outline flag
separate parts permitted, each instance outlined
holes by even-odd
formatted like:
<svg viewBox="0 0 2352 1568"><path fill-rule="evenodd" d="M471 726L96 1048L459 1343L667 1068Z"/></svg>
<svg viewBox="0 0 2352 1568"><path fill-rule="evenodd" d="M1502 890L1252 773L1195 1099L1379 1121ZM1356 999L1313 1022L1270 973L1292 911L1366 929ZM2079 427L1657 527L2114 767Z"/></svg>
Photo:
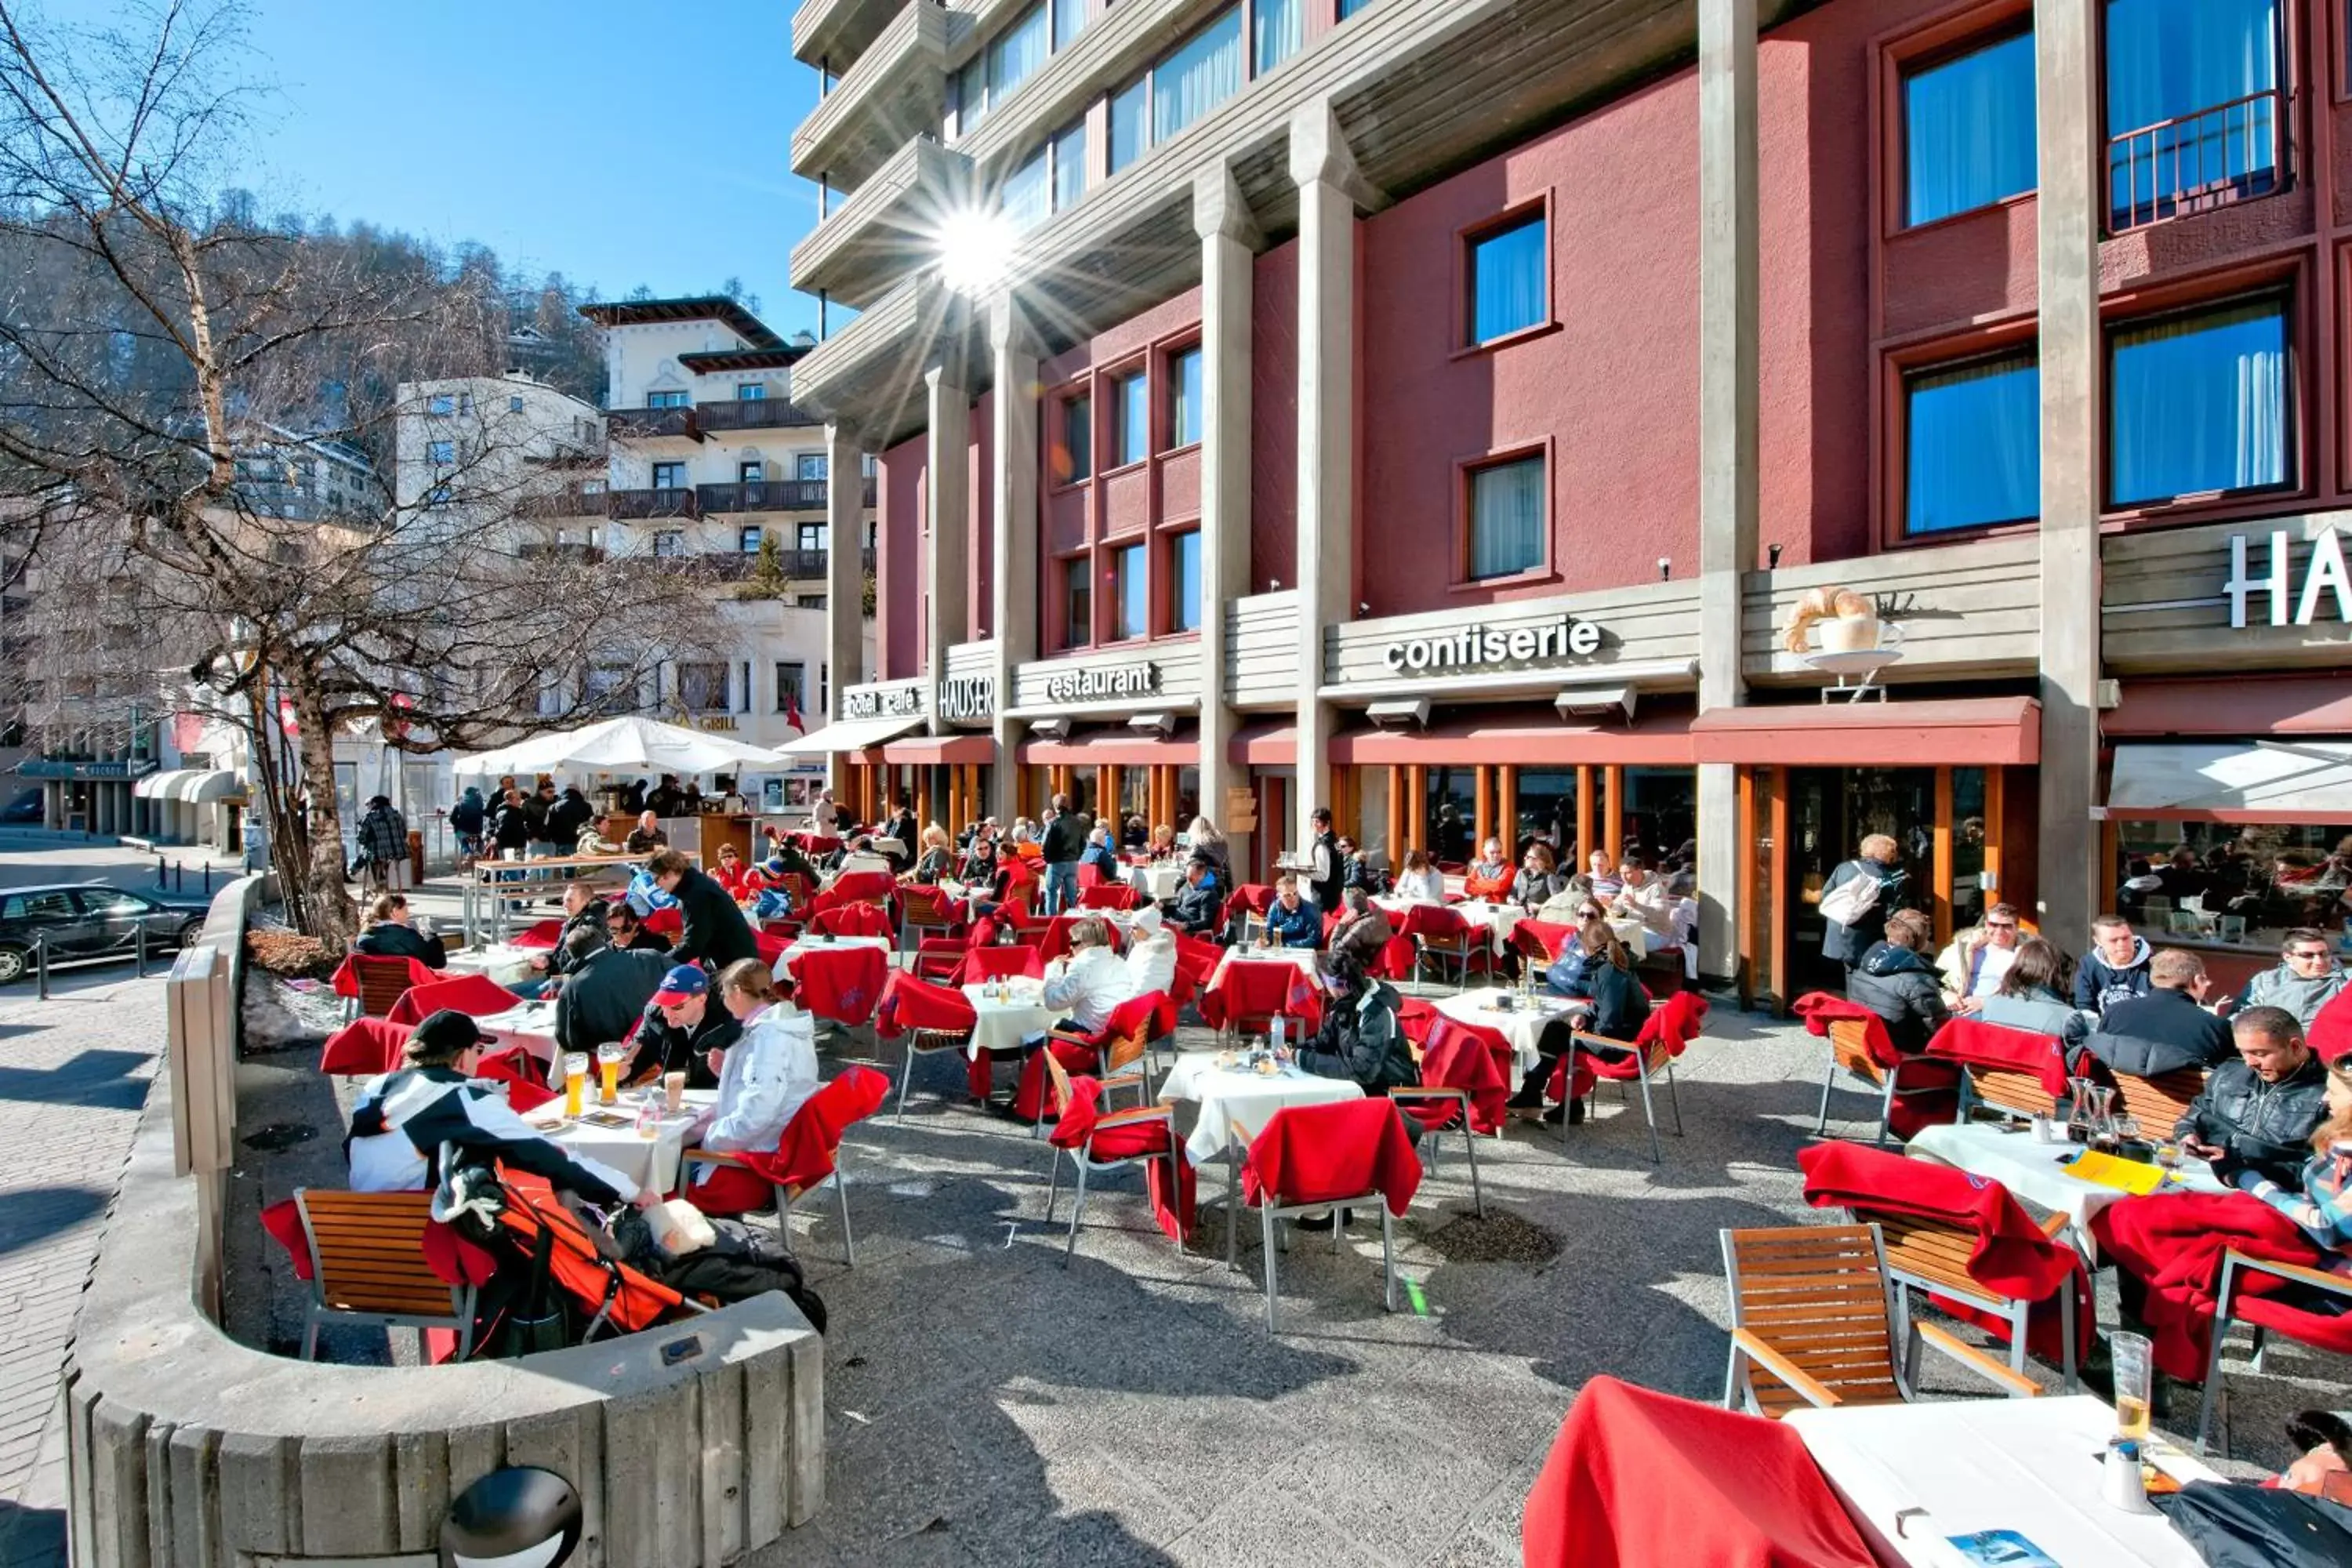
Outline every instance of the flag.
<svg viewBox="0 0 2352 1568"><path fill-rule="evenodd" d="M787 690L785 697L785 717L790 726L804 733L806 730L802 710L795 693Z"/></svg>

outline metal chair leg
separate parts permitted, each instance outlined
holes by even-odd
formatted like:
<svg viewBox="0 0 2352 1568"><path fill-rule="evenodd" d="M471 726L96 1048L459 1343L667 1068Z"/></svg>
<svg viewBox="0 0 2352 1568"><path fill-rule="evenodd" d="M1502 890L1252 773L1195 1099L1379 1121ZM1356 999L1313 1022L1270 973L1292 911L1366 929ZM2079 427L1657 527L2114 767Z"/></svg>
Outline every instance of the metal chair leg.
<svg viewBox="0 0 2352 1568"><path fill-rule="evenodd" d="M1073 1257L1087 1189L1089 1171L1088 1163L1082 1157L1078 1162L1076 1194L1065 1260L1066 1268Z"/></svg>
<svg viewBox="0 0 2352 1568"><path fill-rule="evenodd" d="M1651 1098L1649 1075L1645 1067L1643 1067L1638 1079L1643 1112L1653 1150L1653 1163L1662 1163L1662 1151Z"/></svg>
<svg viewBox="0 0 2352 1568"><path fill-rule="evenodd" d="M1474 1195L1474 1209L1477 1217L1484 1218L1483 1197L1475 1155L1475 1139L1465 1106L1463 1122L1466 1151Z"/></svg>
<svg viewBox="0 0 2352 1568"><path fill-rule="evenodd" d="M1819 1137L1825 1134L1829 1106L1838 1066L1833 1055L1825 1075L1815 1136Z"/></svg>
<svg viewBox="0 0 2352 1568"><path fill-rule="evenodd" d="M1058 1149L1050 1149L1048 1200L1042 1223L1051 1225L1058 1192L1059 1163L1065 1152Z"/></svg>
<svg viewBox="0 0 2352 1568"><path fill-rule="evenodd" d="M1270 1338L1278 1333L1276 1307L1277 1292L1276 1258L1277 1250L1273 1206L1270 1203L1261 1210L1264 1233L1264 1268L1267 1302L1267 1326Z"/></svg>
<svg viewBox="0 0 2352 1568"><path fill-rule="evenodd" d="M2230 1324L2230 1307L2236 1267L2234 1259L2226 1259L2211 1332L2211 1340L2196 1442L2198 1454L2205 1453L2217 1405L2223 1388L2223 1350Z"/></svg>
<svg viewBox="0 0 2352 1568"><path fill-rule="evenodd" d="M1237 1235L1240 1204L1237 1155L1229 1147L1227 1158L1229 1178L1225 1205L1227 1223L1226 1267L1230 1269L1237 1268Z"/></svg>
<svg viewBox="0 0 2352 1568"><path fill-rule="evenodd" d="M837 1153L835 1168L830 1178L835 1189L840 1218L844 1232L845 1266L854 1269L856 1263L855 1241L846 1194L845 1174Z"/></svg>
<svg viewBox="0 0 2352 1568"><path fill-rule="evenodd" d="M903 1122L906 1100L911 1078L912 1067L918 1054L914 1047L912 1032L908 1037L898 1094L895 1121Z"/></svg>
<svg viewBox="0 0 2352 1568"><path fill-rule="evenodd" d="M1392 1313L1397 1310L1395 1272L1393 1256L1392 1216L1384 1197L1380 1204L1384 1278L1384 1310Z"/></svg>
<svg viewBox="0 0 2352 1568"><path fill-rule="evenodd" d="M1675 1118L1675 1135L1678 1137L1685 1136L1679 1110L1678 1087L1671 1059L1665 1063L1665 1074L1669 1089L1670 1101Z"/></svg>
<svg viewBox="0 0 2352 1568"><path fill-rule="evenodd" d="M1889 1069L1885 1083L1882 1098L1882 1107L1874 1147L1885 1148L1890 1128L1892 1102L1895 1096L1900 1069L1898 1066Z"/></svg>

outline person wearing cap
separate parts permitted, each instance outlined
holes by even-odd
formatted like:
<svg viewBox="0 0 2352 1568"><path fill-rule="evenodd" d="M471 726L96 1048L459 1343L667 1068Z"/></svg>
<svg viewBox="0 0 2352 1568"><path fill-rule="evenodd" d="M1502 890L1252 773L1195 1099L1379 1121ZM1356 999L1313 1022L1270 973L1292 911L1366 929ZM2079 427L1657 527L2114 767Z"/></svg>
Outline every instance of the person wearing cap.
<svg viewBox="0 0 2352 1568"><path fill-rule="evenodd" d="M455 1145L467 1163L496 1161L544 1178L556 1187L595 1205L650 1206L660 1195L640 1189L628 1176L593 1160L571 1155L522 1120L497 1086L471 1079L482 1047L492 1042L468 1015L444 1008L417 1024L404 1048L404 1066L367 1084L353 1112L346 1146L352 1190L359 1192L429 1191L441 1177L437 1163L444 1145Z"/></svg>
<svg viewBox="0 0 2352 1568"><path fill-rule="evenodd" d="M708 1089L715 1086L718 1077L709 1065L709 1053L735 1045L741 1033L740 1024L726 1008L712 1002L705 972L690 964L672 967L645 1008L635 1039L635 1054L625 1073L631 1084L657 1080L667 1072L684 1071L688 1088Z"/></svg>
<svg viewBox="0 0 2352 1568"><path fill-rule="evenodd" d="M1138 996L1155 992L1173 991L1177 953L1175 935L1168 929L1158 905L1146 904L1136 911L1129 927L1128 946L1124 960L1129 972L1129 995Z"/></svg>
<svg viewBox="0 0 2352 1568"><path fill-rule="evenodd" d="M566 941L572 966L556 998L554 1023L556 1038L563 1050L593 1054L601 1043L622 1041L662 982L670 965L662 954L612 947L604 934L581 931Z"/></svg>
<svg viewBox="0 0 2352 1568"><path fill-rule="evenodd" d="M681 910L684 929L671 953L673 964L699 961L715 973L742 960L758 957L758 947L747 921L731 896L717 880L696 868L684 851L670 847L650 858L646 868L660 890L676 900Z"/></svg>

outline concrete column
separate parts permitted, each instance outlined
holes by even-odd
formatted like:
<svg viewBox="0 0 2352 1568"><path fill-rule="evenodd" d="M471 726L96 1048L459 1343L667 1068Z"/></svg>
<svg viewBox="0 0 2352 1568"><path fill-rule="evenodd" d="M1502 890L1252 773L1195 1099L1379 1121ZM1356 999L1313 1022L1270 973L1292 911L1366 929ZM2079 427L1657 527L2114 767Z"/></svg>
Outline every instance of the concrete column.
<svg viewBox="0 0 2352 1568"><path fill-rule="evenodd" d="M1325 678L1323 647L1326 625L1352 617L1355 548L1353 522L1353 458L1356 207L1377 204L1357 167L1328 100L1301 107L1289 128L1290 173L1299 193L1297 461L1296 533L1299 695L1297 714L1297 772L1291 843L1303 847L1312 837L1310 813L1327 801L1333 709L1316 695Z"/></svg>
<svg viewBox="0 0 2352 1568"><path fill-rule="evenodd" d="M2098 530L2101 480L2098 253L2102 180L2098 171L2097 0L2038 0L2034 7L2039 149L2039 370L2041 404L2040 655L2042 712L2037 871L2039 920L2044 932L2067 951L2082 952L2103 881L2091 820L2097 776L2100 575Z"/></svg>
<svg viewBox="0 0 2352 1568"><path fill-rule="evenodd" d="M1201 462L1201 637L1200 792L1202 814L1223 828L1226 790L1246 777L1229 759L1237 720L1228 701L1227 622L1233 602L1248 592L1251 506L1254 255L1263 237L1232 173L1223 165L1195 177L1193 221L1202 245L1203 436ZM1235 842L1235 863L1248 864L1248 846Z"/></svg>
<svg viewBox="0 0 2352 1568"><path fill-rule="evenodd" d="M951 351L949 360L926 371L928 414L928 548L925 589L927 603L924 707L932 735L946 732L938 713L938 696L945 675L948 648L968 639L969 546L970 396L960 351Z"/></svg>
<svg viewBox="0 0 2352 1568"><path fill-rule="evenodd" d="M1743 578L1757 566L1759 498L1758 436L1759 363L1758 43L1755 0L1702 0L1699 6L1700 178L1700 704L1702 710L1739 706L1745 698L1740 644ZM1700 904L1699 951L1706 977L1723 981L1737 974L1742 871L1735 766L1717 763L1697 768Z"/></svg>
<svg viewBox="0 0 2352 1568"><path fill-rule="evenodd" d="M1034 335L1018 301L1009 291L992 301L989 326L992 364L992 616L995 654L992 679L996 759L988 810L1009 827L1018 812L1017 752L1023 726L1005 716L1013 700L1013 670L1036 657L1040 563L1038 553L1040 451L1038 435L1039 367Z"/></svg>
<svg viewBox="0 0 2352 1568"><path fill-rule="evenodd" d="M827 517L828 524L827 611L830 714L837 720L842 714L842 694L848 686L864 683L864 574L861 554L865 542L862 456L855 432L837 423L827 426L825 440L828 458Z"/></svg>

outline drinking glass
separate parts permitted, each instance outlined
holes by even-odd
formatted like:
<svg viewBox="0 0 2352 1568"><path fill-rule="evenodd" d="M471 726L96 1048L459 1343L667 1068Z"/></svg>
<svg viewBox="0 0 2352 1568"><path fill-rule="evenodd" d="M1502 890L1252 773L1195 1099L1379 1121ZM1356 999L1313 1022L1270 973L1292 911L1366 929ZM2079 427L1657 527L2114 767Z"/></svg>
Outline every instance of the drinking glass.
<svg viewBox="0 0 2352 1568"><path fill-rule="evenodd" d="M627 1053L619 1042L605 1042L598 1047L596 1056L600 1082L599 1104L609 1107L617 1103L619 1073Z"/></svg>
<svg viewBox="0 0 2352 1568"><path fill-rule="evenodd" d="M2118 1331L2109 1338L2118 1436L2145 1443L2149 1434L2152 1363L2150 1341L2142 1335Z"/></svg>
<svg viewBox="0 0 2352 1568"><path fill-rule="evenodd" d="M2183 1152L2178 1141L2169 1137L2158 1140L2154 1147L2155 1161L2164 1174L2164 1181L2168 1184L2176 1179L2183 1159Z"/></svg>
<svg viewBox="0 0 2352 1568"><path fill-rule="evenodd" d="M564 1112L567 1117L575 1119L582 1113L584 1085L589 1069L590 1058L586 1053L572 1052L566 1054L563 1059L565 1097Z"/></svg>
<svg viewBox="0 0 2352 1568"><path fill-rule="evenodd" d="M661 1081L666 1112L674 1116L681 1110L688 1074L683 1071L666 1072Z"/></svg>

